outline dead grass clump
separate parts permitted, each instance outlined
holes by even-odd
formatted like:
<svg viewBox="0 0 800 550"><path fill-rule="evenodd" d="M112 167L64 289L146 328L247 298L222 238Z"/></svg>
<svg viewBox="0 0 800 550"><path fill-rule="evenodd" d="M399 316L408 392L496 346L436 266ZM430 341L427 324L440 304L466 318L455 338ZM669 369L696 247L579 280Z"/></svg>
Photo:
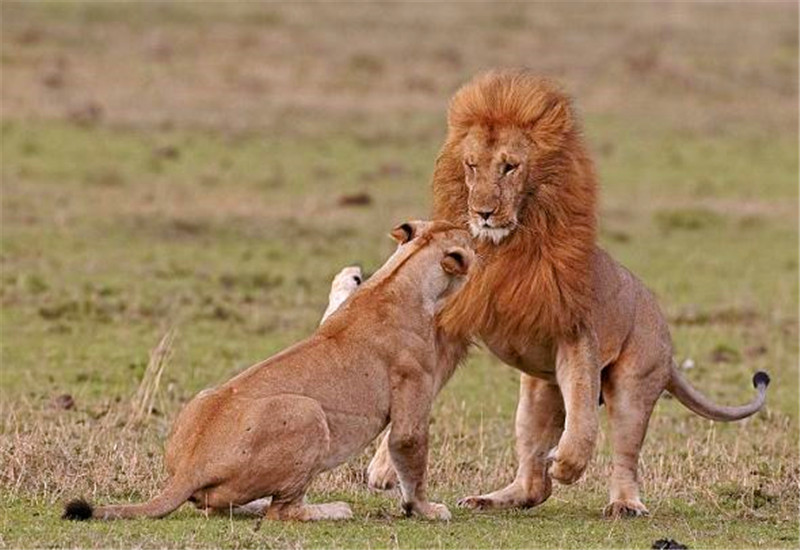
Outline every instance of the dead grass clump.
<svg viewBox="0 0 800 550"><path fill-rule="evenodd" d="M0 405L0 431L3 435L0 445L0 485L8 494L53 502L69 496L101 494L120 498L139 497L152 494L160 484L163 470L162 465L163 441L168 429L166 418L171 418L180 405L174 398L165 398L159 402L169 413L161 417L153 416L163 374L172 353L175 331L169 330L151 353L149 362L135 394L129 403L108 400L89 408L79 407L69 395L69 406L55 406L26 399Z"/></svg>
<svg viewBox="0 0 800 550"><path fill-rule="evenodd" d="M131 413L127 426L134 426L144 421L151 415L155 408L155 400L157 396L163 372L172 354L172 348L175 335L174 330L169 330L163 337L151 353L149 361L141 382L131 403Z"/></svg>
<svg viewBox="0 0 800 550"><path fill-rule="evenodd" d="M160 434L165 433L166 426L158 425L155 430L126 429L126 423L130 414L128 404L104 403L102 410L77 407L71 410L62 410L26 400L1 405L3 438L0 445L0 484L7 495L52 503L70 497L81 495L92 497L97 494L122 498L152 494L160 484L162 471Z"/></svg>

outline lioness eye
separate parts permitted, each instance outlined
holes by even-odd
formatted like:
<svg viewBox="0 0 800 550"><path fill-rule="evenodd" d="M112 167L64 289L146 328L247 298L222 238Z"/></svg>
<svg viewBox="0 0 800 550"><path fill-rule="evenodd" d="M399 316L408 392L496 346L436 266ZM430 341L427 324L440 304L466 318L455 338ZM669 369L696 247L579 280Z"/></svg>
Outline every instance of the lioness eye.
<svg viewBox="0 0 800 550"><path fill-rule="evenodd" d="M518 164L505 163L503 167L503 175L507 175L511 173L518 168Z"/></svg>

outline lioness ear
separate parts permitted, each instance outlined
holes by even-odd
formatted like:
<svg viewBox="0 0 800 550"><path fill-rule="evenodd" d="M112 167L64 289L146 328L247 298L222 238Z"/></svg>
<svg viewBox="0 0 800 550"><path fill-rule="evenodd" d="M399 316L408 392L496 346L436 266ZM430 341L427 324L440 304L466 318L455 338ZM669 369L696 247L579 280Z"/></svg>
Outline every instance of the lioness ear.
<svg viewBox="0 0 800 550"><path fill-rule="evenodd" d="M390 236L399 244L403 244L407 243L413 239L415 235L414 227L410 223L406 222L401 224L397 226L390 232Z"/></svg>
<svg viewBox="0 0 800 550"><path fill-rule="evenodd" d="M464 249L459 247L455 247L448 250L445 254L441 262L442 269L447 273L454 276L463 276L467 274L471 260L471 255Z"/></svg>

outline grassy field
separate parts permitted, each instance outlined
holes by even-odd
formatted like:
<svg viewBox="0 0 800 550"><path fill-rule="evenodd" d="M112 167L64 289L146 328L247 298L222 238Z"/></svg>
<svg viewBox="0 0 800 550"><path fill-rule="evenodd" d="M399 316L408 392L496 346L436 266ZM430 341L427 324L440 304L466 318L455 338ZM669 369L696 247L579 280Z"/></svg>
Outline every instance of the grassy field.
<svg viewBox="0 0 800 550"><path fill-rule="evenodd" d="M798 264L797 6L793 3L761 5L729 4L337 5L2 3L2 320L0 411L0 547L649 547L656 539L669 538L696 547L798 547L800 462L798 454ZM527 511L472 513L454 508L458 497L503 486L514 475L513 420L519 374L478 349L437 401L432 428L431 493L454 511L454 521L439 525L401 517L396 494L371 493L363 480L369 452L314 482L311 500L344 499L352 504L356 519L345 523L265 524L256 532L254 519L203 516L187 506L165 520L77 524L59 520L63 501L81 494L98 502L138 500L154 495L163 480L162 451L169 425L187 398L312 332L324 308L330 279L341 266L357 262L373 271L392 248L385 234L395 222L426 216L430 203L428 179L444 132L446 102L457 86L479 70L498 65L526 65L561 79L577 99L602 180L601 243L654 289L672 323L679 361L695 360L686 376L715 399L732 404L750 399L752 372L766 368L773 378L766 409L748 421L726 426L699 419L671 399L661 399L641 459L644 495L651 517L613 522L601 517L610 465L604 436L592 467L577 485L558 488L545 506ZM162 379L152 387L155 412L142 420L131 418L151 352L168 331L175 331Z"/></svg>

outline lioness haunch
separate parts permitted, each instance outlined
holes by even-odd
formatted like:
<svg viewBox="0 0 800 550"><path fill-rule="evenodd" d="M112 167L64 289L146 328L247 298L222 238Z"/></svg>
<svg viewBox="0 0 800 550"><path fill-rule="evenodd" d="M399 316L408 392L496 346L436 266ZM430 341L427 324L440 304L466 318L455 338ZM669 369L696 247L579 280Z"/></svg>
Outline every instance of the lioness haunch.
<svg viewBox="0 0 800 550"><path fill-rule="evenodd" d="M434 315L443 299L460 287L474 258L469 233L446 222L408 222L391 232L400 245L388 261L321 325L314 335L264 362L256 364L219 387L201 392L183 409L175 423L167 445L165 460L169 478L161 494L146 503L92 507L84 501L73 501L66 506L65 519L109 519L166 516L188 500L203 509L226 511L271 496L271 502L263 511L265 518L304 520L351 518L350 506L342 502L312 505L303 502L307 487L316 474L335 467L361 451L392 421L392 438L388 445L399 476L405 512L433 519L450 519L446 506L428 502L426 494L428 423L432 399L452 372L437 372Z"/></svg>

